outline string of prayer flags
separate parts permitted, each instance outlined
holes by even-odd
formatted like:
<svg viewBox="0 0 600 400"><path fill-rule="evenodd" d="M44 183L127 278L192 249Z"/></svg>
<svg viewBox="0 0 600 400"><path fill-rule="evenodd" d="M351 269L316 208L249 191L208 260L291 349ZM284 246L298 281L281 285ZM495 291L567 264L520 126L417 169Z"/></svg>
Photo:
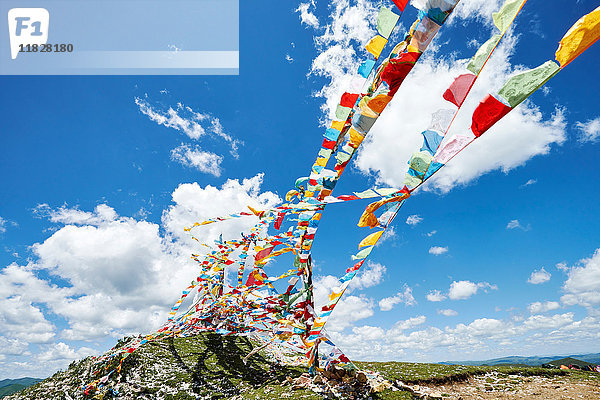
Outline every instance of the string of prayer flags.
<svg viewBox="0 0 600 400"><path fill-rule="evenodd" d="M330 368L333 364L348 368L356 368L327 336L324 329L331 314L364 263L413 191L555 75L600 38L600 7L583 17L564 35L555 54L558 65L553 60L510 77L496 95L488 94L473 111L471 131L464 135L446 136L454 118L493 51L523 6L526 0L507 0L493 18L500 34L494 36L479 49L468 65L469 73L459 75L442 96L457 109L434 111L429 127L422 132L423 144L410 158L406 176L406 185L400 190L393 188L377 188L334 197L332 193L336 183L376 121L383 112L415 64L455 7L457 0L413 0L420 11L405 40L394 47L387 58L381 62L375 74L371 74L377 63L371 59L362 63L359 72L365 79L372 76L365 93L343 93L336 111L336 118L325 131L322 145L307 177L297 178L294 188L286 193L286 203L270 209L249 208L241 212L196 223L185 231L192 232L206 225L240 217L255 218L255 226L235 240L218 239L201 245L201 251L191 256L199 266L198 276L183 291L169 312L168 321L157 331L114 348L96 359L97 375L104 371L104 375L83 388L86 394L105 384L112 373L120 371L123 360L147 342L211 331L222 335L241 334L254 336L278 360L307 365L313 373L317 367ZM366 207L358 222L359 227L379 228L358 242L359 252L351 257L354 261L332 290L325 305L314 305L311 250L325 205L378 197ZM377 59L399 18L389 9L381 9L377 23L379 35L371 44L372 53ZM291 252L290 269L279 275L267 274L273 259ZM408 0L393 0L400 10L404 10ZM327 168L332 157L336 166ZM320 345L328 350L319 352Z"/></svg>

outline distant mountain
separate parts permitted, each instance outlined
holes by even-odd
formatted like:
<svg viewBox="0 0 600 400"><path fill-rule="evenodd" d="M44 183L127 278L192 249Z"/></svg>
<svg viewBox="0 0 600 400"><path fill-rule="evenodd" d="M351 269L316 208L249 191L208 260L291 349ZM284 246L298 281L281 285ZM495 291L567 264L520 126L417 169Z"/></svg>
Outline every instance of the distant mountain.
<svg viewBox="0 0 600 400"><path fill-rule="evenodd" d="M15 379L8 379L0 380L0 398L4 397L17 392L37 383L43 380L41 379L26 377L25 378Z"/></svg>
<svg viewBox="0 0 600 400"><path fill-rule="evenodd" d="M557 367L559 367L562 365L568 366L571 365L576 365L582 368L584 368L588 366L594 366L597 364L590 363L580 359L578 359L571 357L566 357L568 358L564 358L556 360L555 360L547 364Z"/></svg>
<svg viewBox="0 0 600 400"><path fill-rule="evenodd" d="M565 356L560 356L540 357L534 356L530 357L518 356L511 356L507 357L478 361L448 361L442 362L439 364L454 365L469 365L473 366L490 365L523 364L521 365L538 366L549 363L553 361L565 358ZM600 353L590 353L588 354L570 355L568 357L587 362L596 365L600 365Z"/></svg>

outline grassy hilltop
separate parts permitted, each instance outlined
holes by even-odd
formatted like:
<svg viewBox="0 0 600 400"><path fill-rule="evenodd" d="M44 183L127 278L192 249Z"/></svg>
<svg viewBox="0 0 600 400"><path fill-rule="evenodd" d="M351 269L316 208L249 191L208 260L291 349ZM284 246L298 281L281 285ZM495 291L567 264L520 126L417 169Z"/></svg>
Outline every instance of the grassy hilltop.
<svg viewBox="0 0 600 400"><path fill-rule="evenodd" d="M93 359L88 358L71 364L66 371L59 371L51 377L16 394L5 398L25 400L42 399L144 399L238 399L322 399L330 396L299 387L293 390L288 378L295 379L306 372L306 368L275 365L260 353L254 354L245 365L243 359L253 347L248 338L232 336L226 337L207 333L195 337L170 339L148 343L132 354L124 361L121 376L111 376L110 385L118 393L99 391L86 396L81 388L94 380L91 375ZM391 388L378 393L350 392L345 398L398 399L411 399L415 397L410 388L424 389L431 398L459 398L446 393L436 394L436 388L481 377L485 390L499 388L507 390L509 383L516 385L515 377L538 377L551 379L559 377L577 380L597 379L592 384L600 387L600 379L585 374L538 368L501 366L497 367L407 363L393 362L356 362L360 369L378 372L392 383Z"/></svg>

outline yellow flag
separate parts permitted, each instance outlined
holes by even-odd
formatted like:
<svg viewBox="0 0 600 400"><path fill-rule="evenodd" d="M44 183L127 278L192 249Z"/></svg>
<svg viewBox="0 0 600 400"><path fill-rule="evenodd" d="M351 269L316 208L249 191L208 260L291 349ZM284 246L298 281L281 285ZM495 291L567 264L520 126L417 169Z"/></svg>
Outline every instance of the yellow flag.
<svg viewBox="0 0 600 400"><path fill-rule="evenodd" d="M563 68L576 58L600 38L600 6L590 13L584 16L576 22L561 40L555 55L556 59Z"/></svg>
<svg viewBox="0 0 600 400"><path fill-rule="evenodd" d="M322 158L320 157L316 159L315 165L320 166L321 166L325 167L327 163L328 159L326 158Z"/></svg>
<svg viewBox="0 0 600 400"><path fill-rule="evenodd" d="M362 135L357 131L353 128L350 128L349 132L351 145L358 147L362 142L364 139L364 135Z"/></svg>
<svg viewBox="0 0 600 400"><path fill-rule="evenodd" d="M382 230L383 231L376 232L367 236L359 243L359 247L361 247L375 245L379 239L382 235L384 231Z"/></svg>
<svg viewBox="0 0 600 400"><path fill-rule="evenodd" d="M374 55L375 58L378 58L386 44L387 44L387 39L386 39L381 36L377 35L369 41L369 42L366 46L367 51Z"/></svg>
<svg viewBox="0 0 600 400"><path fill-rule="evenodd" d="M345 121L338 121L334 120L333 122L332 120L331 128L335 129L339 131L342 131L343 127L344 129Z"/></svg>

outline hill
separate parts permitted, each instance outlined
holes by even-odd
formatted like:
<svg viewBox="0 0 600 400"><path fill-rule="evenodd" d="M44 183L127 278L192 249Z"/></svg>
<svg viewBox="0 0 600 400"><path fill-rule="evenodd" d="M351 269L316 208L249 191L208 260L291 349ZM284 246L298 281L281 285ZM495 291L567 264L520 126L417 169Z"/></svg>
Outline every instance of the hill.
<svg viewBox="0 0 600 400"><path fill-rule="evenodd" d="M492 359L479 361L448 361L442 362L439 364L452 365L469 365L473 366L492 365L516 365L539 366L550 363L556 360L569 357L572 358L596 365L600 365L600 353L591 353L587 354L571 355L565 357L564 355L560 356L539 357L535 356L528 357L522 356L512 356Z"/></svg>
<svg viewBox="0 0 600 400"><path fill-rule="evenodd" d="M0 380L0 398L15 393L28 387L38 382L42 381L42 379L26 377L25 378L13 379L8 379Z"/></svg>
<svg viewBox="0 0 600 400"><path fill-rule="evenodd" d="M576 365L582 368L589 366L595 366L594 364L578 359L572 357L568 357L549 362L548 364L556 367L560 367L561 365L565 365L567 366L572 365Z"/></svg>
<svg viewBox="0 0 600 400"><path fill-rule="evenodd" d="M356 362L357 367L365 372L328 371L314 378L306 374L306 368L282 366L275 363L265 354L257 352L244 363L244 358L254 347L247 337L224 336L206 333L194 337L178 338L146 343L123 362L121 372L112 374L105 387L85 395L83 388L98 377L93 377L93 358L87 358L73 363L64 371L59 371L51 377L2 400L63 399L67 400L110 399L182 400L187 399L224 399L243 400L318 399L333 398L335 393L342 399L409 400L414 398L433 399L496 399L499 392L511 391L519 399L527 398L532 387L548 387L541 398L554 400L552 389L559 395L585 396L573 397L588 400L600 398L600 374L552 369L498 366L493 367L387 362ZM471 388L477 388L477 397L469 397ZM489 390L489 397L484 397Z"/></svg>

